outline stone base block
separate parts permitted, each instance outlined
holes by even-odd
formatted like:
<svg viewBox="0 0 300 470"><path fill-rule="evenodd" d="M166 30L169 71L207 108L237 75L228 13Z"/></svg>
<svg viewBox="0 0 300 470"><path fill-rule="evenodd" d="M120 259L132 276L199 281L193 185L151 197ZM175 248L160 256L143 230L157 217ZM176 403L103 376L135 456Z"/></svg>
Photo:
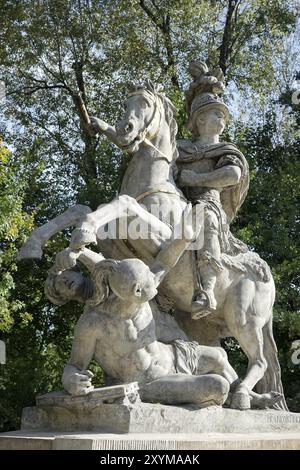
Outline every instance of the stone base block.
<svg viewBox="0 0 300 470"><path fill-rule="evenodd" d="M104 450L108 451L113 450L192 450L300 450L300 433L265 433L237 434L233 433L229 434L218 433L200 434L131 434L123 435L117 434L65 433L33 433L21 431L4 434L0 434L0 450Z"/></svg>
<svg viewBox="0 0 300 470"><path fill-rule="evenodd" d="M100 433L176 433L202 433L239 433L300 433L300 414L270 410L252 410L242 411L213 406L208 408L200 409L195 406L169 406L156 404L138 403L132 405L116 404L107 404L83 401L71 403L67 405L54 405L30 407L23 410L21 426L22 431L86 432Z"/></svg>

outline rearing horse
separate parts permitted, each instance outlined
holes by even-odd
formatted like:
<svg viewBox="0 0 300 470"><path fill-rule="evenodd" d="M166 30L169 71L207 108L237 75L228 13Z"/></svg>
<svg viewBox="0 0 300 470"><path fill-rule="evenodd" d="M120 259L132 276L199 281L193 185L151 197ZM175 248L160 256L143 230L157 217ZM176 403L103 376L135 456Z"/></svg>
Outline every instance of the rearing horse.
<svg viewBox="0 0 300 470"><path fill-rule="evenodd" d="M176 185L173 177L177 155L176 142L177 126L174 117L175 108L165 96L157 93L149 82L146 86L133 88L127 98L124 117L114 128L102 121L92 118L91 124L95 132L102 132L113 142L132 156L123 179L120 195L111 202L100 206L94 213L88 207L76 205L34 231L19 253L21 258L38 258L42 256L42 246L56 233L70 226L75 226L71 239L71 247L76 248L95 241L104 256L115 259L138 257L150 265L164 242L172 236L173 230L181 221L188 203ZM222 337L233 336L238 340L249 361L247 374L235 391L231 404L233 408L246 409L250 407L249 391L259 382L259 392L275 391L280 398L283 392L276 346L272 330L272 310L275 294L274 282L267 266L256 254L251 252L224 259L226 268L220 272L216 285L217 311L202 319L196 321L191 319L191 304L195 293L194 258L192 250L186 250L177 264L170 272L160 287L160 293L166 302L170 302L175 309L175 315L180 325L190 338L197 340L200 344L217 345ZM147 237L135 238L127 232L126 239L121 239L119 225L116 238L103 240L99 235L102 227L117 219L121 222L129 213L131 222L143 222L151 229ZM287 409L283 396L275 407L281 409Z"/></svg>
<svg viewBox="0 0 300 470"><path fill-rule="evenodd" d="M121 121L117 123L115 128L96 118L90 118L95 132L102 132L121 149L131 154L132 156L123 178L120 195L128 195L141 204L150 213L156 212L159 220L172 227L180 223L187 202L182 193L176 186L173 175L175 168L175 161L178 154L176 144L177 125L174 116L175 108L169 99L162 94L156 92L149 82L146 87L134 87L128 95L125 106L125 113ZM94 233L103 223L100 213L97 211L89 216L81 229L86 233L81 232L82 240L80 240L80 231L74 233L72 240L73 245L87 239L89 230ZM171 231L166 230L166 225L161 225L160 228L168 239ZM149 220L148 215L144 213L145 221ZM134 248L138 251L136 244ZM94 235L90 236L94 239Z"/></svg>

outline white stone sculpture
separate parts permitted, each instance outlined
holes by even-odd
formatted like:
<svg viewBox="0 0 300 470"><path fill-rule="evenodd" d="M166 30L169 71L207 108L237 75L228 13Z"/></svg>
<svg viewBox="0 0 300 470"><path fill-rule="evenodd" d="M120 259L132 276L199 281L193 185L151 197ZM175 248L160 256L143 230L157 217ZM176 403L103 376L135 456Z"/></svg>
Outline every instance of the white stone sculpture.
<svg viewBox="0 0 300 470"><path fill-rule="evenodd" d="M171 102L150 83L132 89L126 101L126 109L123 119L113 127L98 119L91 118L90 131L103 133L124 151L132 155L125 174L119 196L109 204L102 205L94 212L82 206L75 206L41 227L35 230L21 251L20 257L41 257L42 247L55 232L74 225L70 246L72 250L77 250L91 243L96 243L105 257L117 259L139 258L150 267L165 242L170 239L184 218L184 212L190 200L194 205L193 211L195 227L204 227L204 242L202 247L192 250L185 250L177 263L164 278L158 288L159 294L157 300L163 307L170 306L175 310L175 317L190 340L195 340L202 345L218 345L221 337L233 336L238 340L249 361L248 369L245 377L235 390L230 405L241 410L251 408L252 390L256 384L260 392L280 394L282 398L274 407L286 409L281 380L277 351L272 332L272 311L275 295L274 282L267 264L230 233L229 225L246 196L248 185L248 166L245 158L232 143L218 143L229 112L219 96L225 87L219 70L209 71L200 63L194 63L191 69L195 78L188 94L190 121L195 139L178 143L179 157L176 142L177 125L174 117L175 109ZM120 222L125 218L135 224L137 220L147 226L147 236L135 238L129 229L125 240L120 235L122 225L118 225L116 235L113 239L104 239L99 235L102 227L118 218ZM197 212L197 207L205 209Z"/></svg>
<svg viewBox="0 0 300 470"><path fill-rule="evenodd" d="M189 341L170 315L164 314L169 320L163 319L164 328L159 328L160 319L157 315L158 308L153 300L156 294L159 283L176 262L185 248L189 244L189 240L182 239L169 241L159 253L150 269L146 264L136 258L121 261L107 260L101 255L85 248L76 252L68 248L56 256L56 261L47 279L45 289L47 297L57 305L73 299L85 303L85 309L75 328L71 357L65 368L62 379L64 387L71 395L83 395L91 393L94 389L91 382L93 375L88 369L91 360L95 359L116 383L138 382L143 401L174 405L183 403L194 404L204 407L224 404L230 391L229 404L234 390L239 383L237 375L227 360L226 352L221 348L200 345ZM272 405L282 398L282 394L274 392L260 395L250 391L251 405L257 408L264 408ZM86 266L91 274L91 279L84 277L79 271L75 271L77 260Z"/></svg>

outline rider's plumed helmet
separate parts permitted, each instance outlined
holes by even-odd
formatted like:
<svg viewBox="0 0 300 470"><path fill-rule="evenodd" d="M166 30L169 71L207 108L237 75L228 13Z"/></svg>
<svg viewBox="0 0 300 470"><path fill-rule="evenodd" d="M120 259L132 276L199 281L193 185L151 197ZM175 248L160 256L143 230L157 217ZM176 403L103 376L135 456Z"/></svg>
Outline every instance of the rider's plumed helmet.
<svg viewBox="0 0 300 470"><path fill-rule="evenodd" d="M229 109L223 101L222 96L225 90L225 79L222 71L219 66L209 70L205 63L200 61L194 61L189 64L189 70L194 80L191 84L186 94L187 109L189 117L187 127L197 133L196 120L199 115L208 109L219 108L224 114L226 120L229 120Z"/></svg>

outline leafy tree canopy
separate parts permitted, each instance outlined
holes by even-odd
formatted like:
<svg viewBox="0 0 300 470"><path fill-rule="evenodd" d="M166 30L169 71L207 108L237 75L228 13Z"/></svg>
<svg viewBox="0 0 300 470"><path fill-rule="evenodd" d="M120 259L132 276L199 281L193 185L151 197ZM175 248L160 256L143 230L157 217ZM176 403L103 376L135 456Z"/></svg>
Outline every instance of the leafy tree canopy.
<svg viewBox="0 0 300 470"><path fill-rule="evenodd" d="M89 113L114 123L120 115L128 84L149 78L162 86L178 108L179 137L187 135L184 98L189 79L187 72L188 61L200 58L210 65L219 64L227 76L227 101L234 117L225 137L235 141L247 157L251 170L251 185L248 197L234 227L235 233L261 254L272 267L278 291L275 315L275 332L283 368L284 383L292 410L299 410L299 367L291 363L291 342L300 338L299 311L299 105L291 103L292 85L300 71L297 59L299 39L299 3L295 0L181 0L42 0L0 0L0 79L6 84L6 99L0 100L0 132L5 143L0 145L0 334L6 342L8 358L6 366L0 365L0 430L17 428L22 407L34 403L35 395L60 387L60 375L69 351L73 326L81 308L70 304L57 309L48 303L43 294L43 284L54 257L50 254L65 247L65 234L56 236L47 246L43 260L18 263L16 259L17 250L35 225L40 225L75 202L85 203L94 208L101 203L112 199L118 190L122 173L127 162L123 155L102 137L92 138L82 125L76 95L80 92ZM242 371L246 361L236 344L228 340L227 345L235 366ZM98 384L102 381L101 371L98 371Z"/></svg>

